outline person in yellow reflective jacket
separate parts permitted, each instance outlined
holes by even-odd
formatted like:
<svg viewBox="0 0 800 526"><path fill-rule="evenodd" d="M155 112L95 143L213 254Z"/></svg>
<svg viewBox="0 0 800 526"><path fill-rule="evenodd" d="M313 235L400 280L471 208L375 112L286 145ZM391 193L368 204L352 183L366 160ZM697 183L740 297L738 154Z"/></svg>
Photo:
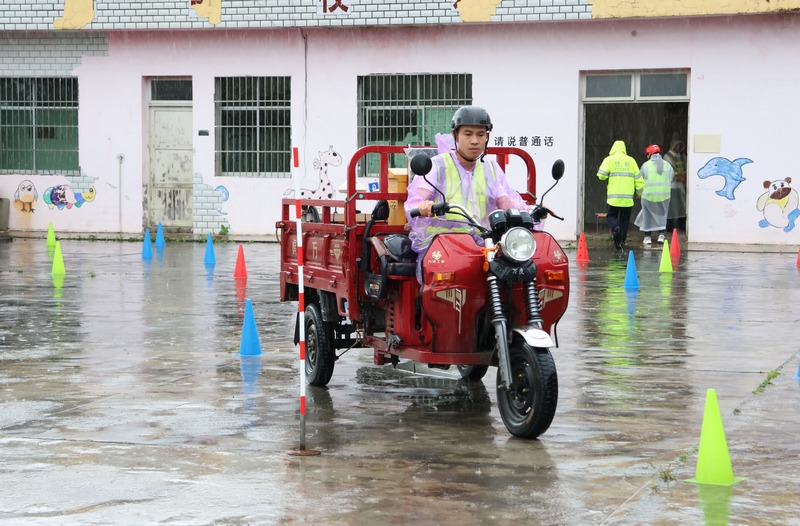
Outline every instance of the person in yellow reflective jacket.
<svg viewBox="0 0 800 526"><path fill-rule="evenodd" d="M634 159L627 155L626 147L623 141L617 139L611 147L609 155L603 160L596 176L602 181L608 181L607 190L607 220L617 249L623 249L627 236L634 196L641 196L645 182Z"/></svg>
<svg viewBox="0 0 800 526"><path fill-rule="evenodd" d="M640 171L645 181L645 185L642 196L642 208L634 222L644 234L644 246L649 248L652 244L651 233L655 231L659 232L657 243L664 243L671 192L671 184L674 174L673 167L660 156L660 147L654 144L646 147L645 154L648 159L642 166Z"/></svg>

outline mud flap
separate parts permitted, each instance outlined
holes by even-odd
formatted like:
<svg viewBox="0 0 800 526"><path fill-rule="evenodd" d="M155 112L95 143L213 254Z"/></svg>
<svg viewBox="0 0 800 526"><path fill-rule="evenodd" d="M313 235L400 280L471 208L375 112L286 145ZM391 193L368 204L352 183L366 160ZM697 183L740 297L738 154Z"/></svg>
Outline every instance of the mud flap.
<svg viewBox="0 0 800 526"><path fill-rule="evenodd" d="M300 340L300 332L299 328L300 322L300 312L298 311L296 315L296 319L294 335L293 342L294 340L294 345L298 345Z"/></svg>
<svg viewBox="0 0 800 526"><path fill-rule="evenodd" d="M528 327L518 327L513 329L513 332L521 335L528 345L533 348L549 348L554 346L554 342L548 333L540 329Z"/></svg>

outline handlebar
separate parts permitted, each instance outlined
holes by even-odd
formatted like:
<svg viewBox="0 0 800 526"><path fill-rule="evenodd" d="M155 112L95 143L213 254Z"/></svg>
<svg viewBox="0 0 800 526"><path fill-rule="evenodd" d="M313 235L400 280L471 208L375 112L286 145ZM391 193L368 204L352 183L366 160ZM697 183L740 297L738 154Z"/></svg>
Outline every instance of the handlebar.
<svg viewBox="0 0 800 526"><path fill-rule="evenodd" d="M536 206L532 212L532 216L536 221L540 221L546 218L548 215L560 220L564 221L564 218L556 214L550 209L544 206Z"/></svg>
<svg viewBox="0 0 800 526"><path fill-rule="evenodd" d="M449 203L439 203L432 205L432 212L433 216L440 216L446 214L449 210L451 205L447 204ZM409 211L409 216L413 218L421 216L419 208L414 208ZM453 206L459 206L457 205L452 205Z"/></svg>
<svg viewBox="0 0 800 526"><path fill-rule="evenodd" d="M445 202L432 205L432 212L434 217L444 216L447 212L461 216L466 220L462 221L457 219L455 221L470 225L483 234L488 234L491 230L485 227L466 208L459 204L452 204ZM410 217L420 217L420 212L418 208L414 208L409 211Z"/></svg>
<svg viewBox="0 0 800 526"><path fill-rule="evenodd" d="M458 204L440 203L432 205L432 212L434 216L441 216L451 211L455 211L467 219L470 224L479 228L484 229L480 222L475 219L467 209ZM536 205L530 213L535 222L539 222L545 219L548 215L563 221L564 218L556 214L550 209L544 206ZM421 215L418 208L414 208L409 211L410 217L415 218Z"/></svg>

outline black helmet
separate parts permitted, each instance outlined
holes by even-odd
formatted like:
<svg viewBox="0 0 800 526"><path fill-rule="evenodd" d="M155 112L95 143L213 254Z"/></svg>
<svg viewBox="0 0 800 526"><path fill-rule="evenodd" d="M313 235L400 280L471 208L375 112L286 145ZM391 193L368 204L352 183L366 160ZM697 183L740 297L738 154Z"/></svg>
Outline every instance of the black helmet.
<svg viewBox="0 0 800 526"><path fill-rule="evenodd" d="M487 131L491 131L493 127L490 116L484 108L477 106L463 106L454 113L451 124L451 128L453 132L456 132L459 127L463 125L485 126Z"/></svg>

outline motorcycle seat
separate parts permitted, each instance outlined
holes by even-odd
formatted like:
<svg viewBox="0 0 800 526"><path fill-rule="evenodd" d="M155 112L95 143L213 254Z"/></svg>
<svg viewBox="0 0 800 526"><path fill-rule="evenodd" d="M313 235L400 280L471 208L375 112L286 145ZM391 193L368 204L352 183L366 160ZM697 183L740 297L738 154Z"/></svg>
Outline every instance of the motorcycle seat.
<svg viewBox="0 0 800 526"><path fill-rule="evenodd" d="M411 249L411 242L408 236L403 234L391 234L383 237L383 241L390 255L394 261L401 262L416 262L417 258L417 254Z"/></svg>
<svg viewBox="0 0 800 526"><path fill-rule="evenodd" d="M399 234L391 234L386 236L382 240L389 256L386 266L386 274L392 276L416 276L417 254L411 249L411 241L407 235Z"/></svg>
<svg viewBox="0 0 800 526"><path fill-rule="evenodd" d="M411 249L411 242L407 235L399 234L391 234L384 236L373 236L369 238L369 242L375 250L380 263L380 274L376 274L376 277L382 277L383 282L390 277L409 277L416 276L417 256L415 252ZM384 287L379 287L382 291Z"/></svg>

